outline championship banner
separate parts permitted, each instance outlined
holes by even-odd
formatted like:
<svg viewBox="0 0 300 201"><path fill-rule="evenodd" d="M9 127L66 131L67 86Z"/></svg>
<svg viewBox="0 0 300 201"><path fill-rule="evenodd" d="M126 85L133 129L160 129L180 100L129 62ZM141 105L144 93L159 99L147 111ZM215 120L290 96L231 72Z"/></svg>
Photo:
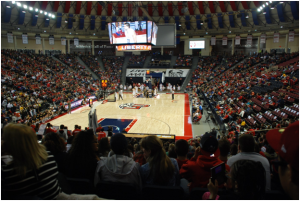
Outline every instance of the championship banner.
<svg viewBox="0 0 300 201"><path fill-rule="evenodd" d="M252 45L252 35L248 35L247 38L247 45Z"/></svg>
<svg viewBox="0 0 300 201"><path fill-rule="evenodd" d="M61 37L61 45L66 45L66 38L65 37Z"/></svg>
<svg viewBox="0 0 300 201"><path fill-rule="evenodd" d="M216 45L216 37L211 37L211 45Z"/></svg>
<svg viewBox="0 0 300 201"><path fill-rule="evenodd" d="M79 39L78 38L74 38L74 45L77 46L79 45Z"/></svg>
<svg viewBox="0 0 300 201"><path fill-rule="evenodd" d="M266 34L261 34L260 41L261 44L265 44L266 42Z"/></svg>
<svg viewBox="0 0 300 201"><path fill-rule="evenodd" d="M290 31L289 34L289 42L294 42L295 31L294 33L294 31Z"/></svg>
<svg viewBox="0 0 300 201"><path fill-rule="evenodd" d="M49 45L54 45L54 37L49 37Z"/></svg>
<svg viewBox="0 0 300 201"><path fill-rule="evenodd" d="M228 38L227 37L223 37L222 40L222 45L227 45L227 40Z"/></svg>
<svg viewBox="0 0 300 201"><path fill-rule="evenodd" d="M274 33L273 40L274 43L279 43L279 35L280 37L279 33Z"/></svg>
<svg viewBox="0 0 300 201"><path fill-rule="evenodd" d="M27 34L22 34L22 40L23 44L28 44L28 38Z"/></svg>
<svg viewBox="0 0 300 201"><path fill-rule="evenodd" d="M241 37L240 36L236 36L235 39L235 45L240 45L241 43Z"/></svg>
<svg viewBox="0 0 300 201"><path fill-rule="evenodd" d="M13 38L13 34L11 33L7 33L8 43L14 43Z"/></svg>
<svg viewBox="0 0 300 201"><path fill-rule="evenodd" d="M36 44L39 45L41 44L41 37L40 36L36 36L35 38L36 40Z"/></svg>

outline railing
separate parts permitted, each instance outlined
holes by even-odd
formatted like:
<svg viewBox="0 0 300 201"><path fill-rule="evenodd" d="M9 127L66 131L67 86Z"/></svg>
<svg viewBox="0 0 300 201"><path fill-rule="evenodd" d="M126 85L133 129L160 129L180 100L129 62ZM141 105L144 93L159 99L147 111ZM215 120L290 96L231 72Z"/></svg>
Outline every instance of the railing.
<svg viewBox="0 0 300 201"><path fill-rule="evenodd" d="M208 106L207 108L208 110L206 111L209 111L210 109L211 114L210 112L211 117L213 117L215 121L218 125L220 132L221 134L223 130L226 134L226 128L222 118L216 113L215 108L210 102L203 92L202 90L201 92L200 92L204 100Z"/></svg>

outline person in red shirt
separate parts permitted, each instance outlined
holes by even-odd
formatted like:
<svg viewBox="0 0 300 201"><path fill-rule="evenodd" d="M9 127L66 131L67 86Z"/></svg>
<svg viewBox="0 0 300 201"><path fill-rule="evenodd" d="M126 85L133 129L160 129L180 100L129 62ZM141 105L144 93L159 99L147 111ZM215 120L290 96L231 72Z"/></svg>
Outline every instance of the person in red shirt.
<svg viewBox="0 0 300 201"><path fill-rule="evenodd" d="M188 159L187 160L187 155L189 151L189 146L187 141L182 139L181 139L175 142L175 151L177 155L177 160L176 158L179 167L179 171L181 169L182 165L187 163Z"/></svg>
<svg viewBox="0 0 300 201"><path fill-rule="evenodd" d="M253 134L251 135L255 136L255 130L252 128L250 128L247 133L248 134Z"/></svg>
<svg viewBox="0 0 300 201"><path fill-rule="evenodd" d="M81 129L80 130L78 125L75 125L75 129L72 133L73 136L75 137L77 133L78 133L82 130Z"/></svg>
<svg viewBox="0 0 300 201"><path fill-rule="evenodd" d="M104 132L104 128L101 127L100 131L98 132L96 131L98 135L98 141L102 140L101 139L101 138L106 137L106 133ZM98 126L97 130L99 128Z"/></svg>
<svg viewBox="0 0 300 201"><path fill-rule="evenodd" d="M211 178L211 174L210 169L215 166L219 165L224 162L219 159L220 151L218 147L218 142L215 136L209 133L205 133L202 137L200 141L200 146L195 150L195 154L191 160L187 161L187 163L182 165L180 172L181 177L186 179L191 182L190 185L190 190L196 187L207 188L207 184L209 183L209 179ZM225 167L228 172L230 171L230 167L225 163Z"/></svg>
<svg viewBox="0 0 300 201"><path fill-rule="evenodd" d="M96 129L96 132L101 132L102 127L100 123L99 125Z"/></svg>
<svg viewBox="0 0 300 201"><path fill-rule="evenodd" d="M57 131L51 128L53 126L49 123L47 123L47 127L45 131L45 134L53 132L56 133Z"/></svg>

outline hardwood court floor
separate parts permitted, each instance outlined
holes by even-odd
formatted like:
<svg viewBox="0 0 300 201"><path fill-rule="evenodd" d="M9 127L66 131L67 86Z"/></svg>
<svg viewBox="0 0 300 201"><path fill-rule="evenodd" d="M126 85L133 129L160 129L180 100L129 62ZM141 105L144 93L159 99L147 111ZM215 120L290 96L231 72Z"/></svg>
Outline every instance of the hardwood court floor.
<svg viewBox="0 0 300 201"><path fill-rule="evenodd" d="M123 120L124 119L138 119L128 132L129 133L138 133L161 134L174 134L177 136L184 136L185 131L185 127L190 126L187 113L185 111L187 107L188 101L185 94L175 94L174 101L172 101L172 94L159 94L159 97L146 99L147 98L134 98L132 93L123 93L123 100L118 100L115 102L109 102L96 106L96 112L98 120L103 118ZM74 129L74 125L79 125L83 129L88 126L88 115L90 108L87 106L74 111L70 114L68 114L51 121L51 124L58 126L63 123L69 129ZM151 105L148 107L142 107L139 109L122 109L118 106L129 103Z"/></svg>

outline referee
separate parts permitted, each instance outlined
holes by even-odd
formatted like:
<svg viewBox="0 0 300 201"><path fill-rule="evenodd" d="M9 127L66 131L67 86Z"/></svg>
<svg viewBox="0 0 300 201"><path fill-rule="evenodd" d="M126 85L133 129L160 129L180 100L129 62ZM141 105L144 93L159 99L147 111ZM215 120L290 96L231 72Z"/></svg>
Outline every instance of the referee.
<svg viewBox="0 0 300 201"><path fill-rule="evenodd" d="M122 87L119 91L119 100L122 99L123 101L122 95L123 97L123 92Z"/></svg>
<svg viewBox="0 0 300 201"><path fill-rule="evenodd" d="M172 100L174 100L174 90L172 90Z"/></svg>

